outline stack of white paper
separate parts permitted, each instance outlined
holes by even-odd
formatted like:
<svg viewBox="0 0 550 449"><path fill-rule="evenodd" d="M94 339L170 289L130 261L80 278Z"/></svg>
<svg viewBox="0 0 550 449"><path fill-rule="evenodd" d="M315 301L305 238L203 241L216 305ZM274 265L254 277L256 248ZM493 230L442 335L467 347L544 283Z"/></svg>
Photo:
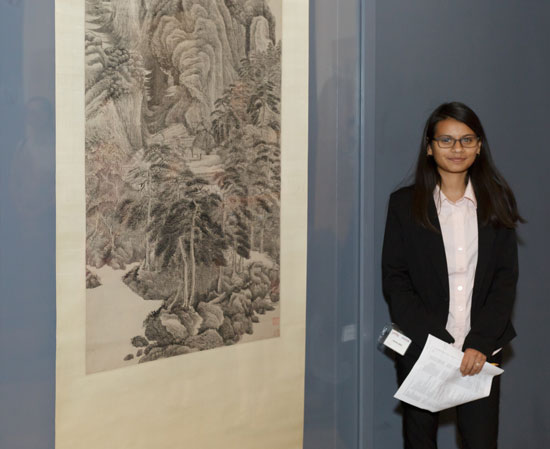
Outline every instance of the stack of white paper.
<svg viewBox="0 0 550 449"><path fill-rule="evenodd" d="M486 362L480 373L473 376L463 376L459 370L464 354L453 346L433 336L429 335L425 346L417 362L394 396L395 398L420 408L435 412L489 396L493 377L501 374L503 370Z"/></svg>

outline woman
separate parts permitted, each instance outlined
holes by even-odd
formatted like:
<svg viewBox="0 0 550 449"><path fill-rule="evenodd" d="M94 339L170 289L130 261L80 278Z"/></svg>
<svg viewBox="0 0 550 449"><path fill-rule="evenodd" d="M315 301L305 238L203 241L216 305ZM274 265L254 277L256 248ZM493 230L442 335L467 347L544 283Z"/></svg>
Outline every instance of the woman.
<svg viewBox="0 0 550 449"><path fill-rule="evenodd" d="M501 355L500 349L516 335L510 320L518 274L517 246L515 226L518 221L525 222L518 212L513 192L494 165L485 133L478 116L462 102L444 103L432 112L425 125L417 164L414 184L400 189L390 194L382 257L383 291L389 306L391 318L412 341L406 354L397 358L398 383L401 384L418 358L429 333L465 352L460 369L462 375L474 376L480 372L485 362L500 363ZM457 407L457 423L464 449L492 449L497 447L500 375L493 380L490 396ZM406 449L436 449L438 415L403 403L403 429Z"/></svg>

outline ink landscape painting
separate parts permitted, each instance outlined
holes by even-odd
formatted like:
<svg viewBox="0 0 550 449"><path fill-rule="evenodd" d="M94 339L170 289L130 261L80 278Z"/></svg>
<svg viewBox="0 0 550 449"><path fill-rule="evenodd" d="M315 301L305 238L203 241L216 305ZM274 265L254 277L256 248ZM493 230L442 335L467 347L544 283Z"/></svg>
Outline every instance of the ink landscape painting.
<svg viewBox="0 0 550 449"><path fill-rule="evenodd" d="M281 80L281 0L86 0L85 57L86 294L86 372L91 373L278 336L280 327L280 292Z"/></svg>

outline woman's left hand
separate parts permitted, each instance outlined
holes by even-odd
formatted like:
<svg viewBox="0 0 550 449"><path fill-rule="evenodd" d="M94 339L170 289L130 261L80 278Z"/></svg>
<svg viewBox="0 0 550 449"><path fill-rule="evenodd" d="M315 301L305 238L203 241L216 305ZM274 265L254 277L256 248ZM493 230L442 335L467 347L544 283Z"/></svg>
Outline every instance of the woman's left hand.
<svg viewBox="0 0 550 449"><path fill-rule="evenodd" d="M463 376L470 375L475 375L479 373L487 359L487 357L481 352L471 348L469 348L464 351L464 354L460 368L460 370Z"/></svg>

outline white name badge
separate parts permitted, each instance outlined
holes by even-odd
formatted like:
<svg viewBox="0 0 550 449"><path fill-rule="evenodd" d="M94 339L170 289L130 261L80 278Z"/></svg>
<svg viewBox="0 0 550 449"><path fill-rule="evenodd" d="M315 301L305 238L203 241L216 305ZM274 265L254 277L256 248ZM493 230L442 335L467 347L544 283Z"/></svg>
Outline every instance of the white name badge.
<svg viewBox="0 0 550 449"><path fill-rule="evenodd" d="M391 349L401 355L404 355L408 348L411 342L411 339L407 337L398 331L394 329L392 329L384 340L383 343L385 346Z"/></svg>

